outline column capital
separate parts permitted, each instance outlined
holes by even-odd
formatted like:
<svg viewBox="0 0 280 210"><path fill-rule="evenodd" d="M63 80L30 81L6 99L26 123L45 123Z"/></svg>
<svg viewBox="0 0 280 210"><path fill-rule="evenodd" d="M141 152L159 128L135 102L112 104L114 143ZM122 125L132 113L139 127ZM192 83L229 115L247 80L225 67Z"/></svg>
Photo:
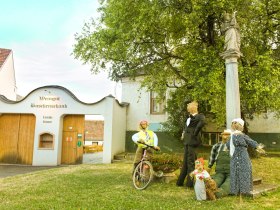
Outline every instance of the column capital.
<svg viewBox="0 0 280 210"><path fill-rule="evenodd" d="M227 61L226 62L226 63L231 62L237 62L237 59L241 57L242 56L243 56L241 52L238 50L237 50L232 49L228 50L224 52L220 53L220 56Z"/></svg>

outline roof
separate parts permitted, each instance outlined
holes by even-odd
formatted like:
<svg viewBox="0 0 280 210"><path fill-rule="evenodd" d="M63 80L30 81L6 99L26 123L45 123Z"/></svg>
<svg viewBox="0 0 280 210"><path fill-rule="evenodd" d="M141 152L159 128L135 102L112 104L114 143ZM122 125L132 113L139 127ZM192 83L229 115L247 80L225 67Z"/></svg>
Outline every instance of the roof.
<svg viewBox="0 0 280 210"><path fill-rule="evenodd" d="M4 63L11 52L11 50L9 49L0 48L0 69Z"/></svg>
<svg viewBox="0 0 280 210"><path fill-rule="evenodd" d="M106 99L107 98L114 98L118 105L122 107L127 106L130 104L126 102L119 102L114 96L110 95L107 96L96 102L92 103L86 103L81 101L70 91L66 88L61 86L55 85L48 85L46 86L38 87L32 91L27 95L20 100L19 101L15 101L7 99L5 96L0 94L0 101L2 101L6 103L13 104L19 103L24 100L31 94L36 91L40 89L53 88L59 89L65 91L71 97L76 101L83 104L88 105L98 104L100 102Z"/></svg>

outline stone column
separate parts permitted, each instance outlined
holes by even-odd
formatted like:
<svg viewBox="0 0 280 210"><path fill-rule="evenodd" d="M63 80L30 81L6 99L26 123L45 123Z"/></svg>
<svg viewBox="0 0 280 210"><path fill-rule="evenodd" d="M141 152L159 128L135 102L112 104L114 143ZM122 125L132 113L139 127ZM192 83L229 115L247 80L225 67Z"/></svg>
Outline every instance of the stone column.
<svg viewBox="0 0 280 210"><path fill-rule="evenodd" d="M227 129L230 129L232 120L235 118L241 118L240 101L239 87L238 70L238 63L237 61L242 55L240 51L240 36L239 27L236 20L236 11L231 15L227 13L224 13L224 22L221 31L225 33L225 39L224 52L219 55L225 60L226 70L226 117Z"/></svg>
<svg viewBox="0 0 280 210"><path fill-rule="evenodd" d="M232 58L227 58L225 62L226 68L226 121L227 129L230 129L232 120L235 118L239 118L241 117L240 104L239 83L238 72L238 66L237 57L230 57Z"/></svg>

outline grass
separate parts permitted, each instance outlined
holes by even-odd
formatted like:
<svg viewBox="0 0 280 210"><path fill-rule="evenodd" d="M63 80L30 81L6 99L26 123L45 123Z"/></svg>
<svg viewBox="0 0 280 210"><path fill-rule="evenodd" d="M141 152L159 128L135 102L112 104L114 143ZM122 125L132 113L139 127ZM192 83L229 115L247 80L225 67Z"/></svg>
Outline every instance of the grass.
<svg viewBox="0 0 280 210"><path fill-rule="evenodd" d="M132 164L124 163L115 163L111 164L81 165L62 167L46 170L0 179L0 209L86 209L118 209L122 210L127 209L165 209L169 210L198 209L243 209L251 209L280 209L279 196L280 198L280 190L265 194L257 199L244 198L242 204L239 204L238 198L234 196L230 196L214 201L207 201L201 202L194 200L194 190L188 190L183 187L177 188L174 182L168 183L153 182L146 190L140 191L133 188L131 178L131 170ZM262 177L264 182L276 184L280 185L280 181L279 170L280 172L279 158L275 157L264 157L253 160L253 175Z"/></svg>

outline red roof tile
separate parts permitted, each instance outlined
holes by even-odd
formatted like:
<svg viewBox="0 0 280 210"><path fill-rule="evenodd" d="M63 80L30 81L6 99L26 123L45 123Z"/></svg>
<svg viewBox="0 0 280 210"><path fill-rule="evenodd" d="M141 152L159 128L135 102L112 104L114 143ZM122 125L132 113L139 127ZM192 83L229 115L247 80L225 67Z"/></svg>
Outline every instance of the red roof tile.
<svg viewBox="0 0 280 210"><path fill-rule="evenodd" d="M11 50L9 49L0 48L0 69L11 52Z"/></svg>

